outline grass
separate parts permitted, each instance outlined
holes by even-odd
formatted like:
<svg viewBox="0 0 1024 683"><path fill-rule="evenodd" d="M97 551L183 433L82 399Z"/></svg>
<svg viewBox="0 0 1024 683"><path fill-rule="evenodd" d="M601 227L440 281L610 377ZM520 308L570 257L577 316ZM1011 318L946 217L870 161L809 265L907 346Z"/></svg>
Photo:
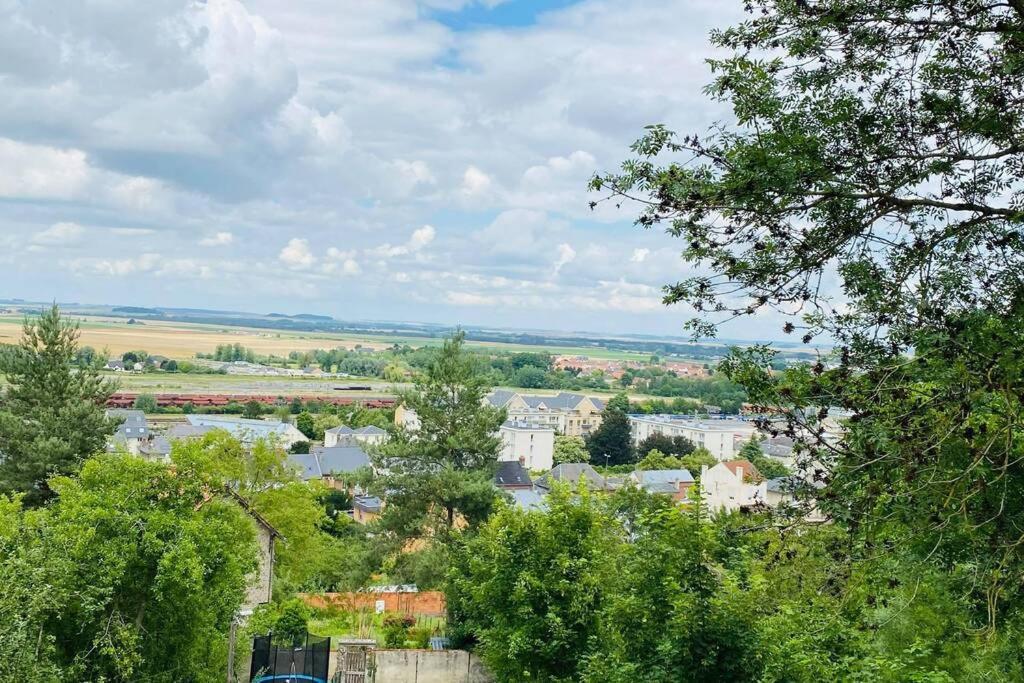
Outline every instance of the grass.
<svg viewBox="0 0 1024 683"><path fill-rule="evenodd" d="M379 645L383 644L383 614L376 614L369 610L347 611L331 608L314 610L308 624L309 633L320 636L329 636L333 639L345 637L352 638L371 638L377 640ZM429 617L419 616L411 630L426 629L434 633L443 634L446 624L445 617Z"/></svg>

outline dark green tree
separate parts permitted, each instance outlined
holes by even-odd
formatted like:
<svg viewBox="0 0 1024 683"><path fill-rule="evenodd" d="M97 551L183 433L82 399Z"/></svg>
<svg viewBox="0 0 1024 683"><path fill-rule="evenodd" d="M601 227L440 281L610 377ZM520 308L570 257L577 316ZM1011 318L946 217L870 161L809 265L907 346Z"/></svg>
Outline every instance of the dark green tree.
<svg viewBox="0 0 1024 683"><path fill-rule="evenodd" d="M263 413L263 408L262 404L255 400L251 400L247 402L246 401L243 412L243 417L251 419L259 419Z"/></svg>
<svg viewBox="0 0 1024 683"><path fill-rule="evenodd" d="M652 450L657 450L666 455L684 456L694 451L695 446L690 440L682 436L670 436L659 433L653 433L641 441L636 448L638 457L642 457Z"/></svg>
<svg viewBox="0 0 1024 683"><path fill-rule="evenodd" d="M116 421L105 417L104 404L117 386L101 377L96 365L75 363L78 346L78 326L62 318L56 304L36 319L26 319L20 344L0 350L0 371L8 381L0 402L0 490L25 493L25 504L37 505L51 496L46 480L51 474L76 472L83 459L104 449L106 440L116 428Z"/></svg>
<svg viewBox="0 0 1024 683"><path fill-rule="evenodd" d="M621 407L621 402L617 396L608 402L603 412L601 426L586 437L586 446L590 456L590 461L597 465L620 465L635 462L635 453L632 443L632 436L628 417Z"/></svg>
<svg viewBox="0 0 1024 683"><path fill-rule="evenodd" d="M443 343L424 372L415 378L413 388L399 395L403 405L417 414L421 426L413 432L400 431L378 448L373 456L377 467L389 473L378 482L388 501L383 520L386 527L401 535L415 535L430 527L452 528L460 517L472 525L484 519L490 512L495 496L492 479L501 445L498 430L505 418L505 411L491 407L484 399L491 388L481 371L478 359L464 350L464 333L460 332Z"/></svg>
<svg viewBox="0 0 1024 683"><path fill-rule="evenodd" d="M296 416L295 424L297 429L304 434L307 438L312 439L316 437L316 429L314 417L311 413L303 411Z"/></svg>
<svg viewBox="0 0 1024 683"><path fill-rule="evenodd" d="M152 394L139 394L133 403L133 408L144 412L145 413L154 413L157 411L158 407L156 399Z"/></svg>

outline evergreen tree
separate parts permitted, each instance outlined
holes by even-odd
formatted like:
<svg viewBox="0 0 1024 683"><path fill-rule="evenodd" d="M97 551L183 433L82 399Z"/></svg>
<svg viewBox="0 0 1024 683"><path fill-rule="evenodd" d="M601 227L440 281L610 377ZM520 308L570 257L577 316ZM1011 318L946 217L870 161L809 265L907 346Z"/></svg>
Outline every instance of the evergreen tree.
<svg viewBox="0 0 1024 683"><path fill-rule="evenodd" d="M609 400L602 414L602 424L585 439L591 462L598 465L620 465L635 462L635 453L632 443L632 436L628 417L623 408L624 393ZM628 409L628 398L624 401Z"/></svg>
<svg viewBox="0 0 1024 683"><path fill-rule="evenodd" d="M52 474L69 474L77 471L83 459L104 449L106 440L116 428L116 421L105 417L104 404L116 388L113 383L101 378L96 364L76 363L79 333L78 325L65 321L55 304L37 319L25 321L22 339L18 345L5 348L0 354L0 371L8 382L0 403L0 490L25 493L25 504L37 505L52 496L45 480Z"/></svg>
<svg viewBox="0 0 1024 683"><path fill-rule="evenodd" d="M388 474L377 483L388 498L383 520L385 527L400 535L415 535L432 526L450 529L459 517L474 525L490 513L495 494L492 479L501 445L498 431L505 418L505 411L491 407L484 399L491 388L478 365L478 359L464 350L464 333L460 332L444 343L424 372L416 377L413 389L402 393L400 399L406 408L415 411L421 425L415 432L399 431L373 454L377 467Z"/></svg>

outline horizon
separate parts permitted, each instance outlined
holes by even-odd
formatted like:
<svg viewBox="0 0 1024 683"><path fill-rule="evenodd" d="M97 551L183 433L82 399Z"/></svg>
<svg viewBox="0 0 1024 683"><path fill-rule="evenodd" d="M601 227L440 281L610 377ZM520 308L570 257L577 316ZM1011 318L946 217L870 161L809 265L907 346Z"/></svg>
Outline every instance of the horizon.
<svg viewBox="0 0 1024 683"><path fill-rule="evenodd" d="M337 319L422 320L426 323L682 336L690 308L663 306L661 287L696 272L681 260L678 239L632 226L639 208L602 203L586 187L592 174L617 169L646 125L663 122L680 131L701 132L730 113L701 94L710 78L708 31L737 17L738 9L707 0L677 0L670 6L651 0L468 1L406 0L349 8L343 3L218 0L199 4L94 8L81 17L21 8L10 30L37 52L70 56L9 63L4 87L9 104L0 115L0 195L0 289L17 298L122 302L141 306L158 299L179 307L322 312ZM722 335L738 339L782 340L780 319L773 314L723 328Z"/></svg>

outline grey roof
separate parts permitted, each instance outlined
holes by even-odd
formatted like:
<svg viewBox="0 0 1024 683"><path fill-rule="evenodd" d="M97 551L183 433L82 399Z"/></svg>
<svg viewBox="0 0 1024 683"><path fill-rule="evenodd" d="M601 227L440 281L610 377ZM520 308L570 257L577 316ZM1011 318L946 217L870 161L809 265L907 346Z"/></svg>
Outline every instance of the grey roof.
<svg viewBox="0 0 1024 683"><path fill-rule="evenodd" d="M590 465L586 463L562 463L538 479L536 485L545 488L550 488L551 482L556 481L567 482L574 485L578 483L581 479L585 480L588 486L604 489L606 485L605 479Z"/></svg>
<svg viewBox="0 0 1024 683"><path fill-rule="evenodd" d="M637 470L630 475L641 485L660 483L666 483L676 485L679 483L692 483L695 481L691 473L686 469L668 469L664 470Z"/></svg>
<svg viewBox="0 0 1024 683"><path fill-rule="evenodd" d="M149 428L144 412L137 410L113 409L107 411L107 415L110 417L123 420L115 432L127 438L143 439L149 437Z"/></svg>
<svg viewBox="0 0 1024 683"><path fill-rule="evenodd" d="M342 474L353 472L362 467L369 466L370 462L368 455L358 447L345 446L325 447L319 446L313 448L309 454L291 454L287 456L288 460L298 472L300 478L304 480L318 479L327 476Z"/></svg>
<svg viewBox="0 0 1024 683"><path fill-rule="evenodd" d="M357 495L353 497L353 506L368 512L380 512L382 505L381 499L375 496L363 495Z"/></svg>
<svg viewBox="0 0 1024 683"><path fill-rule="evenodd" d="M319 463L316 456L312 454L289 454L287 457L288 462L298 471L298 476L305 481L322 478L321 472L319 467Z"/></svg>
<svg viewBox="0 0 1024 683"><path fill-rule="evenodd" d="M523 395L522 397L531 408L537 408L543 405L552 410L571 410L576 408L586 397L582 395L565 392L561 392L553 396L531 395ZM598 401L594 398L595 406Z"/></svg>
<svg viewBox="0 0 1024 683"><path fill-rule="evenodd" d="M374 425L369 425L357 429L353 432L356 434L365 435L385 435L388 433L383 429Z"/></svg>
<svg viewBox="0 0 1024 683"><path fill-rule="evenodd" d="M645 482L641 484L641 488L645 491L652 494L663 494L674 495L679 492L678 488L673 484L668 482Z"/></svg>
<svg viewBox="0 0 1024 683"><path fill-rule="evenodd" d="M288 423L262 420L241 418L224 415L212 415L190 414L185 417L192 426L207 426L224 429L244 442L260 438L265 438L275 435L282 435L290 432L296 428Z"/></svg>
<svg viewBox="0 0 1024 683"><path fill-rule="evenodd" d="M156 435L149 441L140 446L140 452L146 455L162 457L168 457L171 451L171 444L167 437L160 435Z"/></svg>
<svg viewBox="0 0 1024 683"><path fill-rule="evenodd" d="M355 471L362 467L366 467L371 464L368 455L360 448L352 446L346 446L324 447L320 446L312 448L312 453L319 462L319 468L322 475L328 475L350 473Z"/></svg>
<svg viewBox="0 0 1024 683"><path fill-rule="evenodd" d="M122 360L118 359L112 359L107 362L106 367L109 368L124 368L125 364Z"/></svg>
<svg viewBox="0 0 1024 683"><path fill-rule="evenodd" d="M504 407L516 396L517 392L501 389L499 389L492 392L487 398L487 399L492 406L499 408Z"/></svg>
<svg viewBox="0 0 1024 683"><path fill-rule="evenodd" d="M518 461L500 461L498 465L494 480L496 485L500 487L528 487L533 485L528 470Z"/></svg>
<svg viewBox="0 0 1024 683"><path fill-rule="evenodd" d="M525 510L541 510L546 509L547 505L543 494L535 489L514 489L507 492L512 496L515 507Z"/></svg>
<svg viewBox="0 0 1024 683"><path fill-rule="evenodd" d="M215 429L215 427L209 426L199 426L188 424L174 424L169 427L167 431L167 437L173 440L177 439L200 438Z"/></svg>
<svg viewBox="0 0 1024 683"><path fill-rule="evenodd" d="M341 425L336 427L325 430L325 433L329 433L341 435L349 435L355 433L353 429L345 425Z"/></svg>

